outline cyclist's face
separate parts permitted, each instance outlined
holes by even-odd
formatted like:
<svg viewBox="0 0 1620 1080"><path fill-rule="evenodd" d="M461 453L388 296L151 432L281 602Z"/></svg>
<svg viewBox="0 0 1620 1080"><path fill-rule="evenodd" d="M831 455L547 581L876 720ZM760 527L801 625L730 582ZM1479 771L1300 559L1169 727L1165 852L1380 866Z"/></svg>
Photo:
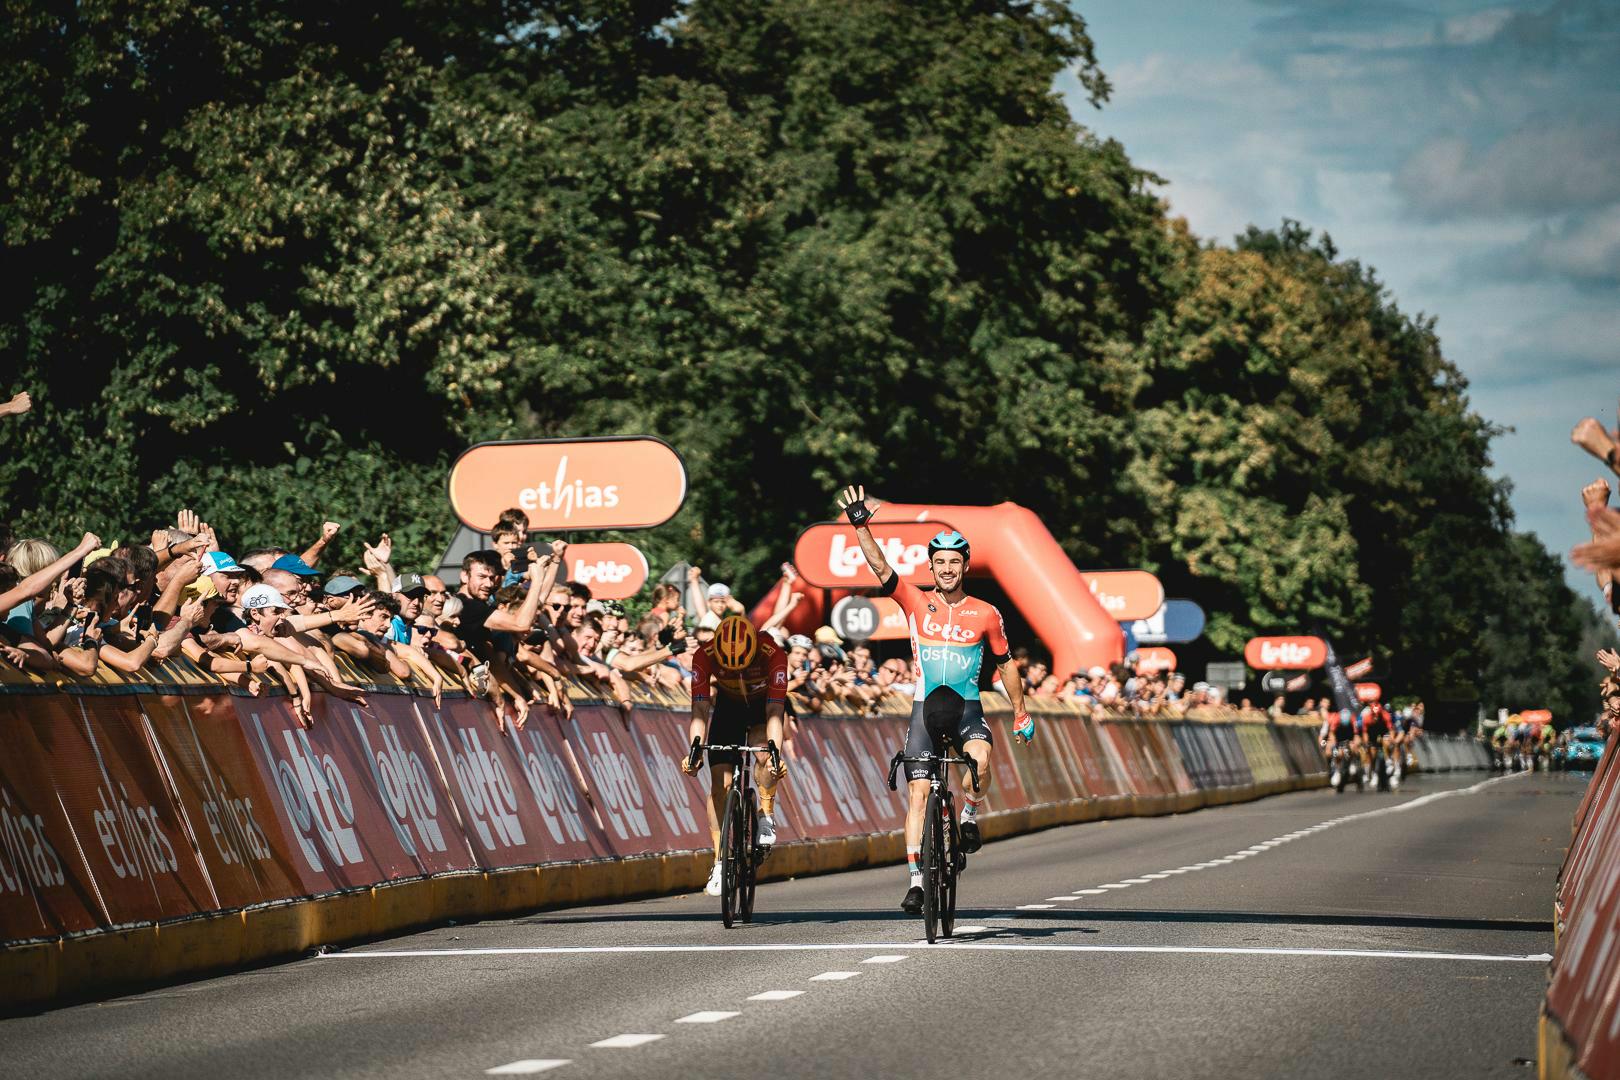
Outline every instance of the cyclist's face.
<svg viewBox="0 0 1620 1080"><path fill-rule="evenodd" d="M935 585L942 591L950 592L960 585L965 569L966 564L959 552L940 551L934 553L930 560L930 566L935 578Z"/></svg>

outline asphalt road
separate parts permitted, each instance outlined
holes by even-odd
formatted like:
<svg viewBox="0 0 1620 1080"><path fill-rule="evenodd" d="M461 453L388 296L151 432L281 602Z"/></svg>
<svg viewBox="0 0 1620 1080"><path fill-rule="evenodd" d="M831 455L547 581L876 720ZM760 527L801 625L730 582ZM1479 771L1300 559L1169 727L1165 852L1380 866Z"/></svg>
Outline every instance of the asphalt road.
<svg viewBox="0 0 1620 1080"><path fill-rule="evenodd" d="M1399 794L1312 791L1175 817L1088 823L986 845L961 880L958 941L921 945L921 922L898 911L905 872L890 867L761 886L755 924L724 931L715 899L690 895L450 927L253 971L0 1022L0 1075L35 1077L445 1077L544 1071L555 1077L941 1077L1454 1077L1529 1076L1546 970L1553 885L1585 779L1576 775L1414 776Z"/></svg>

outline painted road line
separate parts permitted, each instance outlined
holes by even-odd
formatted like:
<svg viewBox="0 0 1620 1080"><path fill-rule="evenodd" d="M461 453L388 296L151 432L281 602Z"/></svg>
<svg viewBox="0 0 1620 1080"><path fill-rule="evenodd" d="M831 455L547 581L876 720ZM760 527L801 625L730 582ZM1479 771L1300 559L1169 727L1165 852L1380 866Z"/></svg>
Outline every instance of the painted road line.
<svg viewBox="0 0 1620 1080"><path fill-rule="evenodd" d="M1083 896L1102 895L1106 895L1108 890L1100 888L1085 889L1077 890L1077 895Z"/></svg>
<svg viewBox="0 0 1620 1080"><path fill-rule="evenodd" d="M522 1059L499 1066L484 1071L486 1075L515 1075L540 1073L572 1063L572 1059Z"/></svg>
<svg viewBox="0 0 1620 1080"><path fill-rule="evenodd" d="M1043 903L1039 904L1033 904L1019 905L1016 910L1046 910L1054 908L1056 905L1049 903Z"/></svg>
<svg viewBox="0 0 1620 1080"><path fill-rule="evenodd" d="M1135 885L1139 885L1148 883L1150 879L1145 877L1138 877L1136 878L1132 878L1122 879L1124 884Z"/></svg>
<svg viewBox="0 0 1620 1080"><path fill-rule="evenodd" d="M860 962L864 964L888 964L897 963L906 960L908 956L901 954L882 954L867 958Z"/></svg>
<svg viewBox="0 0 1620 1080"><path fill-rule="evenodd" d="M1103 884L1097 887L1103 890L1123 889L1130 887L1126 884L1118 883L1110 883L1106 884Z"/></svg>
<svg viewBox="0 0 1620 1080"><path fill-rule="evenodd" d="M803 990L771 990L752 995L746 999L750 1001L762 1001L771 1002L787 1000L805 994Z"/></svg>
<svg viewBox="0 0 1620 1080"><path fill-rule="evenodd" d="M594 1048L633 1048L665 1038L663 1033L626 1033L589 1044Z"/></svg>
<svg viewBox="0 0 1620 1080"><path fill-rule="evenodd" d="M860 972L848 971L827 971L811 977L809 981L841 981L851 979L858 976Z"/></svg>
<svg viewBox="0 0 1620 1080"><path fill-rule="evenodd" d="M1161 954L1363 958L1550 963L1550 954L1487 954L1384 950L1239 947L1085 945L949 940L930 945L919 942L809 943L764 943L709 945L563 946L415 950L324 954L320 959L483 957L495 955L543 955L675 953L858 951L873 952L903 948L917 955L934 955L948 951L1014 951L1068 953ZM834 981L855 977L859 972L829 972L811 977L811 981ZM634 1035L616 1037L648 1040L663 1037Z"/></svg>
<svg viewBox="0 0 1620 1080"><path fill-rule="evenodd" d="M711 1024L738 1016L741 1013L734 1011L709 1010L696 1012L677 1019L675 1023L700 1024Z"/></svg>
<svg viewBox="0 0 1620 1080"><path fill-rule="evenodd" d="M1072 902L1078 899L1078 897L1074 895L1063 895L1061 896L1054 896L1046 898L1048 901L1057 902Z"/></svg>
<svg viewBox="0 0 1620 1080"><path fill-rule="evenodd" d="M967 926L959 926L955 928L955 935L984 933L992 928L980 925L969 925Z"/></svg>

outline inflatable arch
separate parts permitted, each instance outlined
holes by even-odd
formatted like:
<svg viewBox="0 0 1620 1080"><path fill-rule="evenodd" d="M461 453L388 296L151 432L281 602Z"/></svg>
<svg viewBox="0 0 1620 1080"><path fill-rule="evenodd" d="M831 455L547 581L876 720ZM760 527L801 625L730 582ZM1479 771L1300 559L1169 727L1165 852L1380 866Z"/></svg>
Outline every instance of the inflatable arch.
<svg viewBox="0 0 1620 1080"><path fill-rule="evenodd" d="M969 574L995 579L1053 656L1052 670L1062 676L1094 666L1116 663L1124 656L1124 633L1093 596L1084 579L1035 512L1014 503L1006 502L993 506L947 506L883 503L873 519L879 523L941 519L966 535L974 551ZM858 590L810 589L786 621L789 632L810 634L827 620L831 604ZM750 615L759 623L771 615L780 587L780 582L756 606Z"/></svg>

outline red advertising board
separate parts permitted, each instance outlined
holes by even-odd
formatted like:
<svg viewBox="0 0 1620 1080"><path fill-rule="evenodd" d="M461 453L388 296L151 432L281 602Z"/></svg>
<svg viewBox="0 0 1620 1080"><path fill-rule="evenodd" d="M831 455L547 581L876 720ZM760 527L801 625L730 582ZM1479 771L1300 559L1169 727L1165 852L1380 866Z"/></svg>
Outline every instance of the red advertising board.
<svg viewBox="0 0 1620 1080"><path fill-rule="evenodd" d="M1250 640L1245 646L1245 661L1249 666L1258 670L1312 669L1321 667L1326 663L1327 645L1321 638L1310 636L1290 636L1286 637L1257 637Z"/></svg>
<svg viewBox="0 0 1620 1080"><path fill-rule="evenodd" d="M1177 655L1170 648L1155 646L1142 648L1137 651L1137 670L1143 672L1174 671L1178 665Z"/></svg>
<svg viewBox="0 0 1620 1080"><path fill-rule="evenodd" d="M1380 701L1382 693L1380 684L1368 682L1354 683L1354 690L1358 701L1369 704Z"/></svg>
<svg viewBox="0 0 1620 1080"><path fill-rule="evenodd" d="M575 543L568 547L565 557L567 565L567 579L590 588L592 597L600 600L625 599L635 596L646 582L650 571L645 555L634 544L616 543Z"/></svg>
<svg viewBox="0 0 1620 1080"><path fill-rule="evenodd" d="M813 525L803 531L795 544L793 563L807 583L819 588L876 588L879 584L867 565L851 526L834 522ZM928 543L940 531L950 531L953 527L941 520L917 522L871 523L871 529L889 564L905 581L918 586L933 585L933 578L928 563Z"/></svg>

